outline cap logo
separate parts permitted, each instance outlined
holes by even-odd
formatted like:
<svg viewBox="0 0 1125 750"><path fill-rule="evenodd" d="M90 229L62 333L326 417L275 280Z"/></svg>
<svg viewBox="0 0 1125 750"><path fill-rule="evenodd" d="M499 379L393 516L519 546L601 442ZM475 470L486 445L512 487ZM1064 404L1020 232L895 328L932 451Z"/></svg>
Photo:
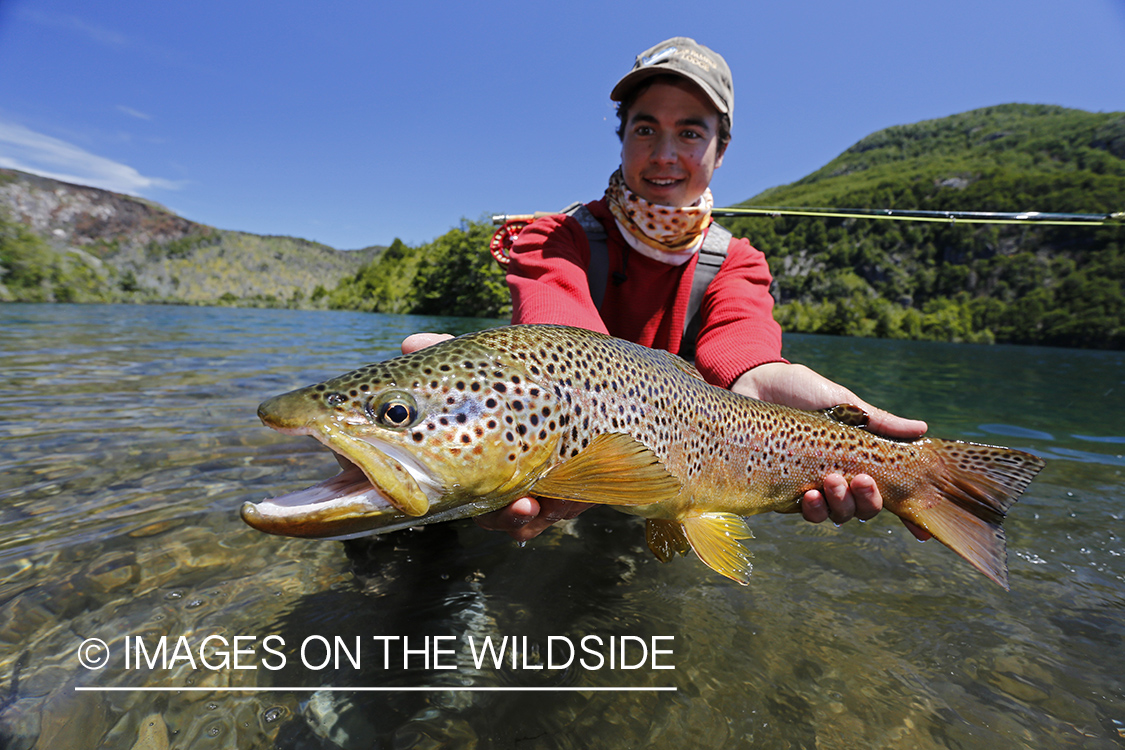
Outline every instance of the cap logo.
<svg viewBox="0 0 1125 750"><path fill-rule="evenodd" d="M668 47L648 57L642 57L641 62L643 66L648 66L656 64L670 58L676 53L677 48L673 46L672 47Z"/></svg>
<svg viewBox="0 0 1125 750"><path fill-rule="evenodd" d="M681 57L686 61L708 72L710 72L716 68L715 62L710 58L705 55L693 50L688 49L684 51Z"/></svg>

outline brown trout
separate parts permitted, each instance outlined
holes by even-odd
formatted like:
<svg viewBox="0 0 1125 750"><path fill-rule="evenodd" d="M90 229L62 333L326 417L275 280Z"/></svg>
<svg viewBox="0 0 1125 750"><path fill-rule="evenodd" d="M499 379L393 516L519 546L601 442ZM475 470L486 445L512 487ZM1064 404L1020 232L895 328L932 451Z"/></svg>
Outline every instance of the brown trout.
<svg viewBox="0 0 1125 750"><path fill-rule="evenodd" d="M257 412L266 425L285 434L311 435L334 451L344 471L309 489L241 507L242 520L260 531L297 537L350 538L486 513L525 495L606 504L645 518L648 546L662 562L692 550L715 571L745 585L752 566L742 540L752 537L742 517L769 511L794 511L803 492L820 486L827 473L868 474L877 482L887 510L924 528L991 579L1008 588L1003 516L1045 463L1036 456L1005 448L928 438L907 442L882 438L863 429L864 412L845 404L822 412L807 412L751 399L706 383L694 367L674 355L586 330L561 326L519 325L473 333L266 400Z"/></svg>

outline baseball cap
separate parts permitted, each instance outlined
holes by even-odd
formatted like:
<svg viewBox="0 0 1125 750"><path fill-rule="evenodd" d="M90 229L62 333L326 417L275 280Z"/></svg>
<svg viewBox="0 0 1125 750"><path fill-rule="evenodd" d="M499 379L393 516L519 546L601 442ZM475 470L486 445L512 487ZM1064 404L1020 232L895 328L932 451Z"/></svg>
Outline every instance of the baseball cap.
<svg viewBox="0 0 1125 750"><path fill-rule="evenodd" d="M638 55L631 71L620 79L611 92L611 101L622 101L628 93L643 80L655 75L670 74L685 77L698 85L721 113L725 113L733 119L733 84L730 70L726 62L719 54L687 37L675 37L654 46Z"/></svg>

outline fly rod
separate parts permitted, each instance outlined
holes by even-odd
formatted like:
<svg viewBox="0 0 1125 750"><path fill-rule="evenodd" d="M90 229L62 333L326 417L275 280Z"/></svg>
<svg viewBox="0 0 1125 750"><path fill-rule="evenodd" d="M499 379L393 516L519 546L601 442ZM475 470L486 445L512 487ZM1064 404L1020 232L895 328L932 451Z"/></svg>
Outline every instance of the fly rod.
<svg viewBox="0 0 1125 750"><path fill-rule="evenodd" d="M1017 212L946 211L903 209L854 209L787 207L730 207L713 209L710 214L714 217L739 217L762 216L767 217L794 216L850 219L855 218L881 220L975 224L1025 224L1088 227L1100 226L1125 220L1125 211L1110 213L1054 213L1033 211ZM535 219L564 212L537 212L532 214L501 214L492 216L492 224L501 226L490 240L490 252L501 266L507 266L511 246L521 230Z"/></svg>
<svg viewBox="0 0 1125 750"><path fill-rule="evenodd" d="M759 215L770 216L794 216L840 218L857 218L910 221L956 223L1030 224L1055 225L1099 226L1125 219L1125 211L1112 213L1056 213L1032 211L1016 212L948 211L902 209L851 209L784 207L732 207L711 210L712 216L735 217Z"/></svg>

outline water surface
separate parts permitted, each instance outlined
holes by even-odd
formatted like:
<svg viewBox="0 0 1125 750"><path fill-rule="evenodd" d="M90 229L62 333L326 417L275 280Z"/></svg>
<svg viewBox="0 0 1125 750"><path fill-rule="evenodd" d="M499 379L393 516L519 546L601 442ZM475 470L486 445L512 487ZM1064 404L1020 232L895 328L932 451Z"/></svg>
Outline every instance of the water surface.
<svg viewBox="0 0 1125 750"><path fill-rule="evenodd" d="M359 544L291 540L258 534L237 519L240 503L304 486L336 471L332 457L310 440L281 436L260 426L254 412L261 399L394 354L409 331L472 331L497 321L319 312L127 306L0 305L0 747L131 748L165 737L176 748L526 747L889 748L1125 747L1125 545L1121 541L1125 504L1125 358L1121 353L788 336L786 353L898 414L925 418L936 436L1012 445L1046 457L1048 466L1008 516L1010 594L990 583L936 542L919 544L890 516L837 528L773 514L754 518L754 574L750 587L735 586L692 559L661 565L647 551L638 519L598 508L522 547L466 521L402 532ZM270 633L284 639L284 668L266 669L261 648L237 670L176 661L166 669L124 665L125 639L197 643L211 635L257 645ZM546 663L551 635L578 644L585 635L665 644L674 669L533 668ZM363 642L363 659L315 669L301 663L298 646L311 636ZM513 663L476 665L466 642L506 636L526 638L529 651ZM81 667L78 648L88 637L104 640L112 658L101 670ZM420 644L444 636L452 669L435 669ZM465 687L584 688L569 692L469 692ZM621 687L675 687L675 692L620 692ZM386 663L374 637L393 637ZM209 691L142 691L154 687L208 687Z"/></svg>

